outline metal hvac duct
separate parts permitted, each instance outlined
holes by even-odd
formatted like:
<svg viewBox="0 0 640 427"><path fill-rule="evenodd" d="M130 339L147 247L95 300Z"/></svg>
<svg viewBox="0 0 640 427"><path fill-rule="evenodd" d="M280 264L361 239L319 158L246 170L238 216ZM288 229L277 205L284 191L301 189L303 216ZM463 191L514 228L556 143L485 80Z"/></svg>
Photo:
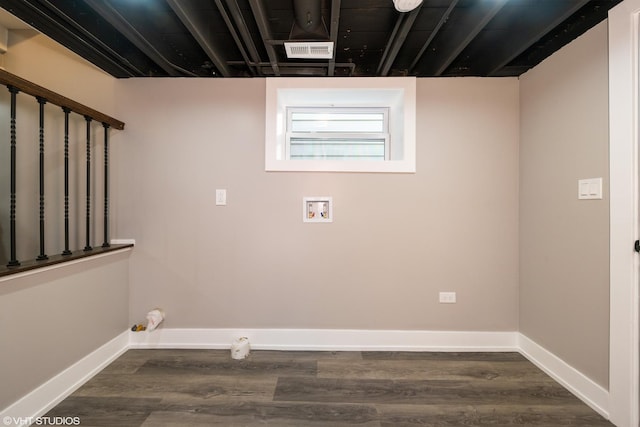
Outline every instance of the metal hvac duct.
<svg viewBox="0 0 640 427"><path fill-rule="evenodd" d="M321 0L293 0L294 18L294 22L290 34L290 40L329 40L329 35L327 29L322 18L321 9Z"/></svg>

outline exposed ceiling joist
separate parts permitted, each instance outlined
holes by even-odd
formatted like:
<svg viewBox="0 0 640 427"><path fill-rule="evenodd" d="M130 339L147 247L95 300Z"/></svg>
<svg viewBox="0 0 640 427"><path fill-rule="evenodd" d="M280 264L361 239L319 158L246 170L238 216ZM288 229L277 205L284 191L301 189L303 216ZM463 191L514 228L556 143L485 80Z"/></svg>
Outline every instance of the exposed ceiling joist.
<svg viewBox="0 0 640 427"><path fill-rule="evenodd" d="M459 19L452 25L450 20L445 27L441 30L436 39L438 43L435 51L446 53L438 55L423 56L421 63L425 65L418 67L420 72L435 76L441 76L449 66L482 30L496 15L508 0L496 0L489 2L481 2L475 3L470 7L460 13Z"/></svg>
<svg viewBox="0 0 640 427"><path fill-rule="evenodd" d="M55 6L51 1L45 0L44 3L51 11L64 20L66 24L63 28L67 31L72 29L88 39L89 39L100 48L96 49L89 45L88 47L95 50L96 53L108 59L112 56L116 60L110 60L114 65L133 75L144 75L143 72L136 67L118 53L77 23ZM82 38L78 38L81 42L86 43ZM108 55L101 54L104 50ZM46 15L49 20L51 20L50 16Z"/></svg>
<svg viewBox="0 0 640 427"><path fill-rule="evenodd" d="M589 2L589 0L580 0L573 4L565 2L555 2L552 6L553 10L546 10L553 18L547 24L534 22L533 18L524 21L519 26L519 31L514 34L515 39L508 45L500 46L489 53L490 57L485 56L485 59L491 61L480 71L490 76L496 73L508 64L536 42L575 13ZM518 48L514 50L506 49L513 46Z"/></svg>
<svg viewBox="0 0 640 427"><path fill-rule="evenodd" d="M337 42L339 26L341 0L332 0L331 5L330 35L329 38L332 43L333 41L333 47L334 53L332 59L329 60L327 75L331 77L334 76L335 70L335 56L337 48Z"/></svg>
<svg viewBox="0 0 640 427"><path fill-rule="evenodd" d="M221 73L223 77L230 77L232 74L223 57L218 50L213 44L211 38L206 36L206 25L205 18L201 13L200 15L191 0L165 0L180 20L210 59L217 70Z"/></svg>
<svg viewBox="0 0 640 427"><path fill-rule="evenodd" d="M438 33L442 27L447 21L452 11L455 7L459 0L451 0L450 4L441 16L437 24L434 28L414 59L409 67L409 73L413 72L417 63L419 62L422 57L424 53Z"/></svg>
<svg viewBox="0 0 640 427"><path fill-rule="evenodd" d="M249 0L249 3L264 44L272 68L275 76L280 76L280 72L278 64L277 54L272 44L267 41L273 40L269 26L267 15L263 5L262 0Z"/></svg>
<svg viewBox="0 0 640 427"><path fill-rule="evenodd" d="M133 26L111 5L101 0L84 0L91 8L114 27L139 49L144 53L170 76L180 76L185 75L196 76L195 74L172 63L168 60Z"/></svg>
<svg viewBox="0 0 640 427"><path fill-rule="evenodd" d="M387 76L391 67L395 60L400 49L403 45L407 36L413 25L420 11L420 6L410 12L400 14L392 36L391 36L380 61L377 72L379 76Z"/></svg>
<svg viewBox="0 0 640 427"><path fill-rule="evenodd" d="M243 16L239 8L236 0L226 0L225 2L234 21L242 39L252 63L250 64L258 75L261 75L259 64L261 60L260 56L249 32ZM219 11L224 17L227 13L221 3L221 0L215 0ZM232 34L236 34L230 23L225 20L229 29ZM242 52L245 50L236 38L236 43L241 51ZM244 58L248 65L250 65L246 58ZM244 53L243 56L247 56Z"/></svg>

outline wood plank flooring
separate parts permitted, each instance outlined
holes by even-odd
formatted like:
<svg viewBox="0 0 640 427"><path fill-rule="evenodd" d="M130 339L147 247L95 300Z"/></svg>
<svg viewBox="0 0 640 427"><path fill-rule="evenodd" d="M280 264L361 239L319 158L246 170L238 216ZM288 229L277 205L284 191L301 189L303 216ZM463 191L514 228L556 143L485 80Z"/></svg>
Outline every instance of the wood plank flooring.
<svg viewBox="0 0 640 427"><path fill-rule="evenodd" d="M80 417L82 426L121 426L162 427L185 426L354 426L377 427L427 426L613 426L518 353L309 352L252 351L247 360L232 360L228 350L129 350L74 393L50 411L47 416Z"/></svg>

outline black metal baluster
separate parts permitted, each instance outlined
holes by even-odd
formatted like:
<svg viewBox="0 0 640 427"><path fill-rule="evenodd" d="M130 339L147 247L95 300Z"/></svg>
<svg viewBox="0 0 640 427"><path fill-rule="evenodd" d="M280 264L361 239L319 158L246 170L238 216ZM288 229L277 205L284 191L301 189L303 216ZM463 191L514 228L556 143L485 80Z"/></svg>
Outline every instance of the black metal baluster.
<svg viewBox="0 0 640 427"><path fill-rule="evenodd" d="M40 253L37 257L36 260L40 261L49 259L45 252L45 200L44 165L44 105L46 104L47 100L41 97L36 97L39 104L39 215L40 237Z"/></svg>
<svg viewBox="0 0 640 427"><path fill-rule="evenodd" d="M10 143L11 147L10 156L10 259L6 266L8 267L20 266L20 262L17 260L16 239L16 154L16 97L19 90L12 86L8 86L8 89L11 95L10 108Z"/></svg>
<svg viewBox="0 0 640 427"><path fill-rule="evenodd" d="M90 185L91 183L90 177L91 171L91 145L90 141L91 129L91 124L92 118L88 116L85 116L86 124L86 243L84 251L89 251L93 249L90 244L90 219L91 197Z"/></svg>
<svg viewBox="0 0 640 427"><path fill-rule="evenodd" d="M65 248L61 255L71 255L72 253L69 247L69 169L69 117L71 110L66 107L61 107L65 115L64 124L64 234Z"/></svg>
<svg viewBox="0 0 640 427"><path fill-rule="evenodd" d="M104 131L104 240L102 246L104 248L110 247L109 238L109 172L109 161L108 163L109 147L108 143L109 127L110 127L107 123L103 123Z"/></svg>

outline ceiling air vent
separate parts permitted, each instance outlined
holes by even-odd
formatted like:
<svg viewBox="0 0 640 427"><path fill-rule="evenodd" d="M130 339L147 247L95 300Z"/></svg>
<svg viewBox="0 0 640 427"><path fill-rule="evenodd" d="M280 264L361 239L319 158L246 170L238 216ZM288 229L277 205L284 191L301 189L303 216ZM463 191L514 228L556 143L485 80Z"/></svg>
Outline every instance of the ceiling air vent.
<svg viewBox="0 0 640 427"><path fill-rule="evenodd" d="M312 59L331 59L333 56L333 42L285 42L284 44L288 59L289 58Z"/></svg>

